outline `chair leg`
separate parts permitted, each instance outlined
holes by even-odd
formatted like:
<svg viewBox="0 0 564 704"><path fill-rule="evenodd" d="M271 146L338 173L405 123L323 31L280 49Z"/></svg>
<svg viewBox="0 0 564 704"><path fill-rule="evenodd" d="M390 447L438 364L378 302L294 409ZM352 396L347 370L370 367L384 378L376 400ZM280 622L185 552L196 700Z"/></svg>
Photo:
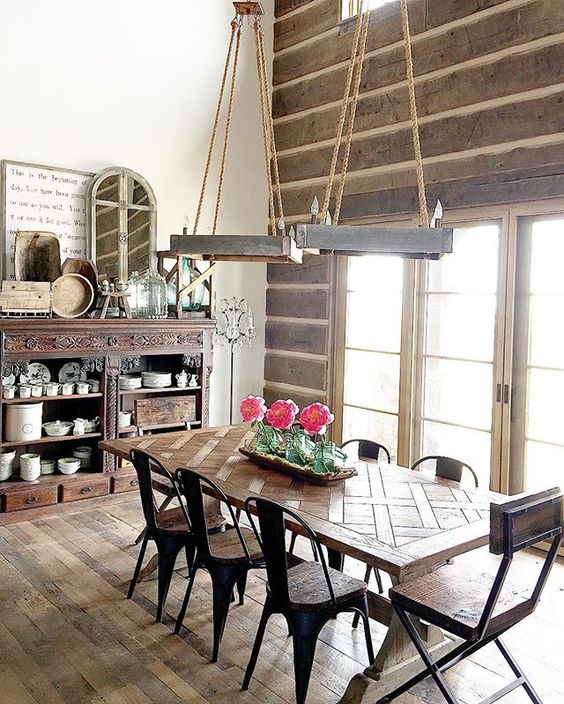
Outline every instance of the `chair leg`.
<svg viewBox="0 0 564 704"><path fill-rule="evenodd" d="M242 690L248 690L249 685L255 669L267 624L269 619L272 614L267 600L263 609L250 658L245 674L242 686Z"/></svg>
<svg viewBox="0 0 564 704"><path fill-rule="evenodd" d="M158 602L156 619L158 623L161 621L164 608L177 557L182 547L180 543L174 543L165 547L162 543L158 547Z"/></svg>
<svg viewBox="0 0 564 704"><path fill-rule="evenodd" d="M194 542L191 542L186 545L186 557L188 569L188 577L190 577L194 567L196 551L196 547Z"/></svg>
<svg viewBox="0 0 564 704"><path fill-rule="evenodd" d="M536 704L543 704L539 696L520 667L502 641L498 637L494 641L509 666L516 677L523 680L522 685L531 700Z"/></svg>
<svg viewBox="0 0 564 704"><path fill-rule="evenodd" d="M378 588L378 592L379 594L383 594L384 590L380 571L376 568L374 568L375 575Z"/></svg>
<svg viewBox="0 0 564 704"><path fill-rule="evenodd" d="M193 562L193 567L191 571L190 577L184 599L179 613L174 631L175 634L178 635L183 623L193 587L199 566L197 563L197 555Z"/></svg>
<svg viewBox="0 0 564 704"><path fill-rule="evenodd" d="M366 584L369 584L370 577L373 569L373 567L368 564L366 568L364 580ZM352 625L353 629L357 628L361 617L359 612L356 612L354 616ZM374 569L375 573L377 577L377 580L379 580L379 584L381 584L381 581L379 577L378 570ZM382 591L380 589L380 594Z"/></svg>
<svg viewBox="0 0 564 704"><path fill-rule="evenodd" d="M211 662L216 663L219 657L219 651L228 615L230 603L233 596L233 591L239 575L232 570L225 569L211 571L213 590L213 649Z"/></svg>
<svg viewBox="0 0 564 704"><path fill-rule="evenodd" d="M366 599L362 607L358 614L363 620L366 643L368 659L369 659L369 664L373 663L375 659L371 634L369 617L368 612L368 607Z"/></svg>
<svg viewBox="0 0 564 704"><path fill-rule="evenodd" d="M317 641L318 633L304 634L297 634L295 633L293 637L294 653L294 663L296 694L296 700L297 704L304 704L305 702L309 685Z"/></svg>
<svg viewBox="0 0 564 704"><path fill-rule="evenodd" d="M440 671L438 666L433 660L425 647L410 618L406 612L394 605L394 610L400 619L425 665L428 673L433 679L446 700L450 704L459 704L457 698Z"/></svg>
<svg viewBox="0 0 564 704"><path fill-rule="evenodd" d="M244 600L247 581L248 573L246 569L238 579L236 585L239 598L239 605L244 605Z"/></svg>
<svg viewBox="0 0 564 704"><path fill-rule="evenodd" d="M144 558L149 538L147 529L145 529L145 534L143 538L141 548L132 579L129 588L127 598L131 599L133 595L139 576Z"/></svg>
<svg viewBox="0 0 564 704"><path fill-rule="evenodd" d="M297 539L297 534L292 532L290 544L288 552L292 555L294 554L295 547Z"/></svg>

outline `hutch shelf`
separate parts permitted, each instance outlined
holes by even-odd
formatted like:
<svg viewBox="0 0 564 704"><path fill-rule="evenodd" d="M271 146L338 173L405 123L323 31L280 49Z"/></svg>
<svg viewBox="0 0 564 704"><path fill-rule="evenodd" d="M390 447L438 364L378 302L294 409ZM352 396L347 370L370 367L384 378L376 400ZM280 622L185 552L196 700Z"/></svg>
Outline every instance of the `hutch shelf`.
<svg viewBox="0 0 564 704"><path fill-rule="evenodd" d="M115 457L98 449L98 441L138 434L137 425L119 428L120 411L134 411L137 399L163 399L163 403L179 398L193 397L193 416L187 419L192 427L207 427L209 415L209 386L212 367L212 336L215 320L197 319L179 320L82 319L78 320L48 319L0 319L0 360L3 377L26 375L30 362L40 362L48 368L52 379L57 382L61 368L69 362L79 362L82 375L100 381L100 392L67 396L60 395L26 399L1 399L0 448L16 449L15 467L19 466L19 456L27 451L40 454L43 459L55 459L71 455L75 446L92 445L93 457L91 467L70 476L59 474L44 475L34 482L20 481L17 468L13 477L0 483L0 524L57 512L63 504L83 500L102 499L136 489L137 483L133 469L119 464ZM76 418L101 419L96 431L79 436L43 437L39 440L6 442L4 431L5 415L11 404L43 402L43 422L57 419L71 421ZM146 371L171 371L173 380L183 368L198 376L198 386L180 388L176 386L158 389L119 390L119 375ZM182 426L169 422L165 425L152 425L150 433Z"/></svg>

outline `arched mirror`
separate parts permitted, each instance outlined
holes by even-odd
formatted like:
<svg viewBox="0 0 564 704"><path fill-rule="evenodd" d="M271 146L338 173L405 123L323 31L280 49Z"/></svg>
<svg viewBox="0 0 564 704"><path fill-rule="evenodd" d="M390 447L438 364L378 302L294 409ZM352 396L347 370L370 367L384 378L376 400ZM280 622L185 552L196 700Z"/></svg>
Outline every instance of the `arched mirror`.
<svg viewBox="0 0 564 704"><path fill-rule="evenodd" d="M88 186L87 197L88 228L90 233L93 253L100 277L110 280L126 281L132 271L137 270L141 272L156 268L157 235L156 228L156 202L152 188L142 176L128 169L112 167L104 170L94 176Z"/></svg>

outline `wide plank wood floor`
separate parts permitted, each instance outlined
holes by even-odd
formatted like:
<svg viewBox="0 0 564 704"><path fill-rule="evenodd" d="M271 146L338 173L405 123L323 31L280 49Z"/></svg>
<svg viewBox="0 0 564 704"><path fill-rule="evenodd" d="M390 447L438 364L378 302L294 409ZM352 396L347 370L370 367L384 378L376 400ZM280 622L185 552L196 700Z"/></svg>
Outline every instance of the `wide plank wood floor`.
<svg viewBox="0 0 564 704"><path fill-rule="evenodd" d="M134 499L106 508L84 509L74 514L0 527L0 704L238 704L293 704L292 644L282 619L272 619L249 693L239 690L264 598L264 574L251 575L245 606L233 606L227 625L219 664L209 664L211 637L211 607L209 579L203 572L198 578L182 636L174 636L170 630L186 585L183 568L174 576L164 624L155 624L156 579L149 579L139 585L133 602L124 598L139 549L133 543L142 523L138 501ZM561 652L564 639L564 563L557 564L538 613L511 632L506 639L527 670L547 704L560 704L564 699ZM351 617L346 615L324 628L317 651L308 704L332 704L338 702L350 678L367 665L362 633L351 631ZM489 649L453 670L449 677L463 704L475 704L510 678L495 652ZM442 701L432 684L425 684L396 701L400 704L437 704ZM524 575L539 565L542 557L531 552L520 570ZM511 704L523 704L529 700L519 691L503 700ZM374 623L375 646L380 644L385 631ZM347 560L347 570L361 574L364 568ZM483 551L465 559L482 561L490 557Z"/></svg>

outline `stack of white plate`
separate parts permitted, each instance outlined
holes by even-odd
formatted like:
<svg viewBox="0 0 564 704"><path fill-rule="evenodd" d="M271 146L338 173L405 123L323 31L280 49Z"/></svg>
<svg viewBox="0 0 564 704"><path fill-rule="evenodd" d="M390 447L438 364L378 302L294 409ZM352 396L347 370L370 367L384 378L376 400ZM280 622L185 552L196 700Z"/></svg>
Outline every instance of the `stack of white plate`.
<svg viewBox="0 0 564 704"><path fill-rule="evenodd" d="M172 386L172 373L158 372L142 372L142 378L143 386L147 388L164 388Z"/></svg>
<svg viewBox="0 0 564 704"><path fill-rule="evenodd" d="M119 378L119 383L120 389L125 390L133 390L138 389L142 387L142 380L141 376L135 375L121 375Z"/></svg>

